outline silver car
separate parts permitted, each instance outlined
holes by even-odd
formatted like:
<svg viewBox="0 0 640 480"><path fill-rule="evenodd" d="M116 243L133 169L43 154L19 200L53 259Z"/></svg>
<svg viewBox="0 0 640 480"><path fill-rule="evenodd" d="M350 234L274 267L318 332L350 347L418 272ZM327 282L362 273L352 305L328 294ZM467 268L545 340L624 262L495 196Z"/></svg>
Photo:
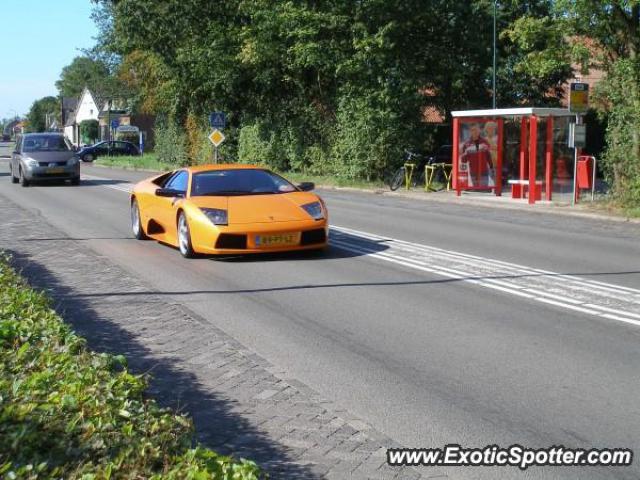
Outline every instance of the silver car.
<svg viewBox="0 0 640 480"><path fill-rule="evenodd" d="M17 139L15 149L12 155L10 166L11 179L13 183L20 183L25 187L36 181L57 180L69 180L72 185L78 185L80 181L80 164L79 159L64 136L58 133L31 133L22 135Z"/></svg>

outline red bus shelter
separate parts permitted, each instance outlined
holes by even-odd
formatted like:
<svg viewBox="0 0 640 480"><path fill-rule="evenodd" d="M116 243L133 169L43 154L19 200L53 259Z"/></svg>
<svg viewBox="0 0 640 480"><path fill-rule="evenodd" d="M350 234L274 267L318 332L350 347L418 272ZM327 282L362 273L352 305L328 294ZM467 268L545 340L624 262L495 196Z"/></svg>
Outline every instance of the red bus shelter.
<svg viewBox="0 0 640 480"><path fill-rule="evenodd" d="M573 150L567 146L568 124L575 121L575 114L560 108L527 108L456 111L452 112L453 122L453 166L452 179L457 195L466 190L491 190L498 196L502 195L504 188L510 188L512 198L527 198L530 205L541 199L543 191L545 200L551 201L554 191L558 194L564 193L573 195Z"/></svg>

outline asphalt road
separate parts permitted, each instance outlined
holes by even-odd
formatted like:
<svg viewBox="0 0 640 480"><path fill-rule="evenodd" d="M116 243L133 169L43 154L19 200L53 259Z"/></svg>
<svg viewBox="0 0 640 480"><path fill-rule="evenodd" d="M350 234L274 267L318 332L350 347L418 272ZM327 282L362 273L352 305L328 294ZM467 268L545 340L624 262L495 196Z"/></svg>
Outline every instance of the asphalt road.
<svg viewBox="0 0 640 480"><path fill-rule="evenodd" d="M208 259L184 260L175 249L155 243L131 241L127 188L148 174L83 166L83 174L90 177L80 187L44 186L21 188L0 173L0 195L42 214L45 220L143 279L154 291L186 305L249 348L400 443L410 447L440 447L452 443L473 447L519 444L529 447L560 445L583 448L624 447L640 452L640 324L633 321L640 312L640 273L640 225L509 210L499 210L336 191L321 192L330 210L331 223L344 229L335 232L332 248L324 255L288 255L219 260ZM452 478L640 478L640 462L629 468L537 468L522 472L512 469L447 469ZM584 296L594 295L598 315L587 312L585 306ZM0 159L0 172L7 172L6 159Z"/></svg>

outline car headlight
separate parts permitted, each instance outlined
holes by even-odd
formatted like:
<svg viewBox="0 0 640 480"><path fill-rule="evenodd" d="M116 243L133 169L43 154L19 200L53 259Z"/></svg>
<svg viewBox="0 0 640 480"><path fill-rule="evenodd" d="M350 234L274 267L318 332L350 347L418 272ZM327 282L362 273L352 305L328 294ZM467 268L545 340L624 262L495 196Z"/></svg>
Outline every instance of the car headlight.
<svg viewBox="0 0 640 480"><path fill-rule="evenodd" d="M228 219L227 210L218 209L210 208L202 208L201 210L214 225L228 225Z"/></svg>
<svg viewBox="0 0 640 480"><path fill-rule="evenodd" d="M321 205L319 201L310 203L301 206L310 216L316 220L320 220L324 218L324 213Z"/></svg>
<svg viewBox="0 0 640 480"><path fill-rule="evenodd" d="M38 161L32 158L28 157L27 157L23 159L25 163L28 167L36 167L39 165Z"/></svg>
<svg viewBox="0 0 640 480"><path fill-rule="evenodd" d="M70 158L67 163L69 165L74 165L79 163L79 158L76 156L74 156Z"/></svg>

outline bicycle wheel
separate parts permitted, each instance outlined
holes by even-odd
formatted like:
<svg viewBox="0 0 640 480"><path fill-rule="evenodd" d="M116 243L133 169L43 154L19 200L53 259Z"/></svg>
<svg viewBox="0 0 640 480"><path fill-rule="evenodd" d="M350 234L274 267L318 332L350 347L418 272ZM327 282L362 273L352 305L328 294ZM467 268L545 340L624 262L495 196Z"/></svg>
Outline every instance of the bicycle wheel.
<svg viewBox="0 0 640 480"><path fill-rule="evenodd" d="M392 191L395 191L402 186L405 181L405 167L400 167L392 177L389 183L389 186Z"/></svg>

